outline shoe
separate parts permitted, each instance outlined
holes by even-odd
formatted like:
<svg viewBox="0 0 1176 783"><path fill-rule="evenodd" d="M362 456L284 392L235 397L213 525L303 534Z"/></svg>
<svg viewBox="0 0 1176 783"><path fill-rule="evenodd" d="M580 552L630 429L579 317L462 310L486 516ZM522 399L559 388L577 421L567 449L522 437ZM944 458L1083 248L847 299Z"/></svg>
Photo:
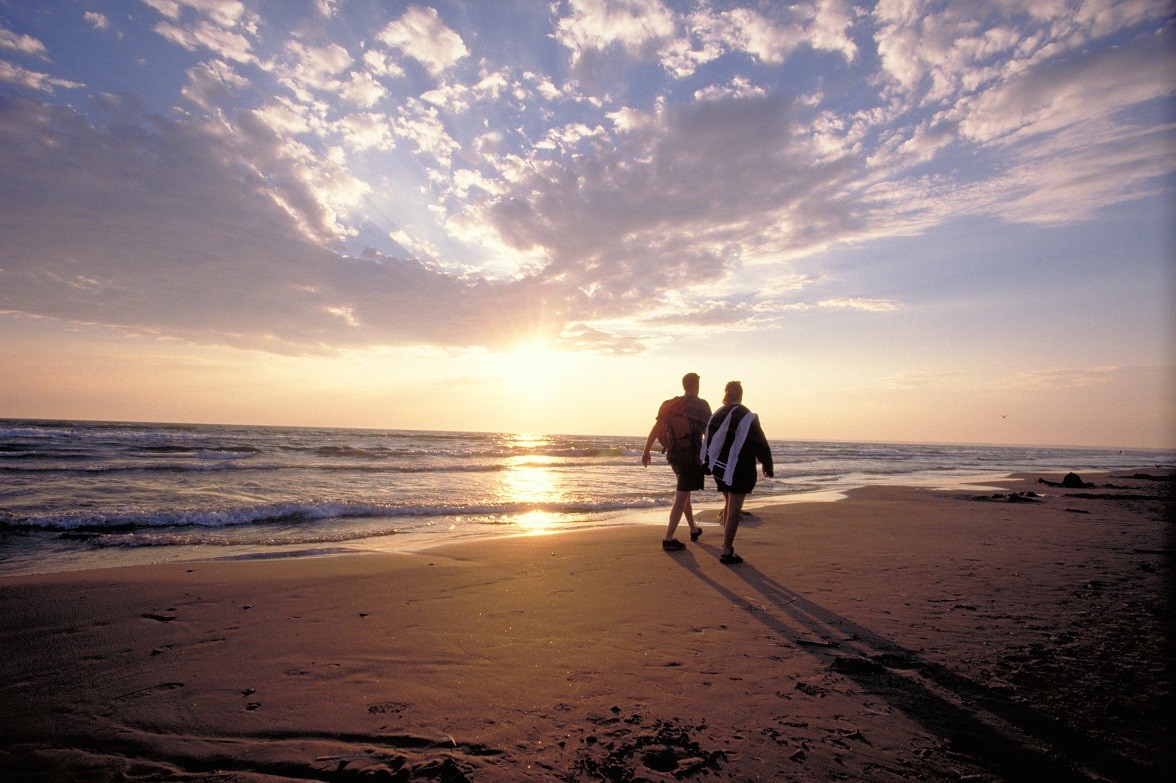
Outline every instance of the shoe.
<svg viewBox="0 0 1176 783"><path fill-rule="evenodd" d="M698 527L690 532L690 538L692 542L696 542L703 532L702 527Z"/></svg>
<svg viewBox="0 0 1176 783"><path fill-rule="evenodd" d="M743 562L743 558L733 552L729 554L723 553L720 557L720 562L724 564L731 565L738 564Z"/></svg>
<svg viewBox="0 0 1176 783"><path fill-rule="evenodd" d="M670 540L663 540L662 545L664 551L679 551L685 549L685 544L675 538Z"/></svg>

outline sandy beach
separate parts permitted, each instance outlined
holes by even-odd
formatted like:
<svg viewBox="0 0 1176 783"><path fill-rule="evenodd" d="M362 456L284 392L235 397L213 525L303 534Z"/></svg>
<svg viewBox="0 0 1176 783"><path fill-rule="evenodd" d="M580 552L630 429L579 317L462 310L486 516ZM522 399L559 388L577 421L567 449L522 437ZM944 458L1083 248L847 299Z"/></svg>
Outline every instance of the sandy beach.
<svg viewBox="0 0 1176 783"><path fill-rule="evenodd" d="M0 777L5 780L456 781L1161 780L1170 772L1172 561L1170 481L1155 476L1083 475L1095 487L1055 488L1062 475L1026 476L974 491L881 487L859 490L841 502L763 506L751 495L736 546L747 562L730 568L718 562L721 531L708 511L701 540L680 553L662 553L657 528L632 527L451 545L424 553L174 564L0 579Z"/></svg>

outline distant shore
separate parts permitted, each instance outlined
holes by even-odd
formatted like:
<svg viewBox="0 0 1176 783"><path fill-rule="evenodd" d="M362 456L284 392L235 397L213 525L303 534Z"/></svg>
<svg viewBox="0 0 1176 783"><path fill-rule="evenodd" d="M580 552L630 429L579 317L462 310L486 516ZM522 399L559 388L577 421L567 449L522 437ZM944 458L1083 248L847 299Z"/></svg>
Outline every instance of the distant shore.
<svg viewBox="0 0 1176 783"><path fill-rule="evenodd" d="M683 553L662 553L655 529L633 526L446 545L425 552L272 560L183 563L0 579L0 780L354 780L528 781L743 780L1160 780L1173 770L1164 711L1173 696L1164 661L1171 655L1171 481L1130 472L1082 476L1096 486L1071 489L1038 484L1062 474L1023 475L983 491L870 486L837 503L759 504L753 494L735 546L747 562L731 568L717 562L721 531L710 509L701 516L705 535Z"/></svg>

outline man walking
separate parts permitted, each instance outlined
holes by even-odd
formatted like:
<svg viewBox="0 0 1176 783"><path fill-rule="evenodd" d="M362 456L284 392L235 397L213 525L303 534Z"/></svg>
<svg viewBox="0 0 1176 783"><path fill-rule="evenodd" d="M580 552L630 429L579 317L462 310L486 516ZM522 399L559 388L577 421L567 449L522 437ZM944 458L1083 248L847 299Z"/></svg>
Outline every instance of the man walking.
<svg viewBox="0 0 1176 783"><path fill-rule="evenodd" d="M667 400L660 406L655 423L650 431L642 456L642 464L647 467L651 461L651 449L655 440L659 441L677 478L675 498L670 513L668 527L662 543L664 551L680 551L686 546L674 537L677 526L684 514L689 527L691 541L697 541L703 530L695 523L691 502L691 492L704 488L705 473L700 455L703 435L711 414L709 403L698 396L700 377L695 373L688 373L682 379L683 395Z"/></svg>

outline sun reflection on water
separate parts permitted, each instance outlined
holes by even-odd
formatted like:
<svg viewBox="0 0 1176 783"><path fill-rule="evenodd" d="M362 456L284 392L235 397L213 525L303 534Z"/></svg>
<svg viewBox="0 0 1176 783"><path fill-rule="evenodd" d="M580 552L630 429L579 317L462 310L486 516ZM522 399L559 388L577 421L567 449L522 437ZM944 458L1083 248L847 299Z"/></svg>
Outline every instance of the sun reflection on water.
<svg viewBox="0 0 1176 783"><path fill-rule="evenodd" d="M556 516L546 510L533 510L520 515L516 520L516 524L528 534L540 534L553 532L556 528Z"/></svg>
<svg viewBox="0 0 1176 783"><path fill-rule="evenodd" d="M533 507L515 517L515 524L528 533L551 532L557 525L558 515L550 509L561 507L564 501L564 492L560 472L556 469L560 458L535 452L550 441L546 436L535 434L517 434L508 442L511 450L519 453L507 459L507 468L502 474L499 502L509 506Z"/></svg>
<svg viewBox="0 0 1176 783"><path fill-rule="evenodd" d="M517 433L510 435L507 443L508 447L514 450L526 451L538 448L549 443L550 439L545 435L537 433Z"/></svg>

